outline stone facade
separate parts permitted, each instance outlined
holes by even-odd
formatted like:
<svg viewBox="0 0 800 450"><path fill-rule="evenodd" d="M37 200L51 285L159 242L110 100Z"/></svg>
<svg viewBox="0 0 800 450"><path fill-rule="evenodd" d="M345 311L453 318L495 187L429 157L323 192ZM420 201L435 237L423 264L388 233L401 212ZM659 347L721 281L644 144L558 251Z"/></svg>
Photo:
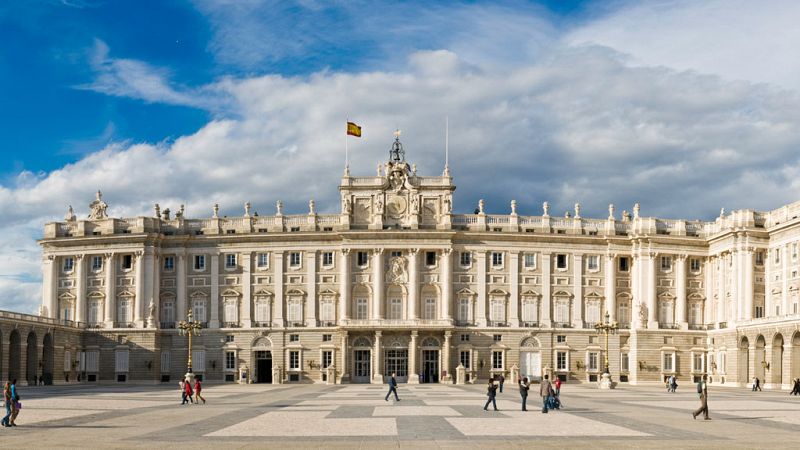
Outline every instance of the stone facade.
<svg viewBox="0 0 800 450"><path fill-rule="evenodd" d="M191 219L156 206L153 217L110 218L99 191L87 219L78 220L71 208L63 222L47 223L42 241L44 276L41 315L57 321L80 335L80 372L83 380L160 382L177 379L186 369L187 339L175 327L191 310L204 329L193 341L193 370L210 380L269 382L380 382L393 371L405 382L453 381L460 364L468 381L517 372L536 378L547 372L573 382L596 381L604 366L606 340L594 328L607 315L620 329L608 339L608 363L615 380L632 383L659 382L673 373L685 382L708 372L715 384L744 385L756 374L771 386L788 386L789 379L800 375L800 318L798 314L800 202L772 211L741 210L721 215L713 222L659 219L642 215L638 204L618 217L612 204L607 219L583 218L580 204L563 217L552 216L546 201L541 216L518 216L515 200L508 215L486 215L482 199L473 215L452 213L453 180L447 167L441 176L421 176L405 159L397 140L386 164L380 164L374 177L355 177L346 168L340 184L341 214L317 214L313 200L306 215L284 215L282 202L277 202L275 215L257 216L246 203L242 217L220 217L215 204L211 218ZM56 366L54 380L65 379Z"/></svg>

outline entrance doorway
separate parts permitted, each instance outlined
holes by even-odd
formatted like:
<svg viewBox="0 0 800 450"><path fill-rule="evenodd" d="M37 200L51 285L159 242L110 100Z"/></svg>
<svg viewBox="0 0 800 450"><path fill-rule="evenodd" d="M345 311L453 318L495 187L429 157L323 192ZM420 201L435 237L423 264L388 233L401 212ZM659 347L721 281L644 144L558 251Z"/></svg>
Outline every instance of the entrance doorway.
<svg viewBox="0 0 800 450"><path fill-rule="evenodd" d="M272 360L271 351L255 351L256 361L256 383L272 383L273 380L272 375Z"/></svg>
<svg viewBox="0 0 800 450"><path fill-rule="evenodd" d="M520 353L520 373L522 377L526 377L531 381L541 381L541 352L534 352L524 351Z"/></svg>
<svg viewBox="0 0 800 450"><path fill-rule="evenodd" d="M369 383L371 375L371 350L354 350L354 355L353 362L354 360L353 380L352 378L353 383Z"/></svg>
<svg viewBox="0 0 800 450"><path fill-rule="evenodd" d="M423 380L420 382L427 383L439 383L439 350L422 350L422 356Z"/></svg>
<svg viewBox="0 0 800 450"><path fill-rule="evenodd" d="M384 375L385 379L390 378L392 373L395 373L397 382L407 382L408 378L408 349L385 349L384 368L385 368Z"/></svg>

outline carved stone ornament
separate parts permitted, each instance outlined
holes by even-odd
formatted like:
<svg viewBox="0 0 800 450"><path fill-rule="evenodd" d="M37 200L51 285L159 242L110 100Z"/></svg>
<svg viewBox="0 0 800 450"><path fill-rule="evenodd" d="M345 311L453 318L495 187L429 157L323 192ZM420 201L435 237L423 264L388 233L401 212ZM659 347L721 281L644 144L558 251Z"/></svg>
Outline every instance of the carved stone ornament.
<svg viewBox="0 0 800 450"><path fill-rule="evenodd" d="M405 213L407 209L407 203L406 199L402 196L394 195L389 198L387 204L387 213L389 217L396 219L400 219Z"/></svg>
<svg viewBox="0 0 800 450"><path fill-rule="evenodd" d="M90 209L90 213L88 218L94 220L107 218L107 209L108 205L102 200L102 193L99 189L96 194L96 199L89 205Z"/></svg>
<svg viewBox="0 0 800 450"><path fill-rule="evenodd" d="M392 257L389 262L389 268L386 274L387 280L391 283L403 283L407 281L407 262L406 258L402 257Z"/></svg>
<svg viewBox="0 0 800 450"><path fill-rule="evenodd" d="M639 315L640 323L645 324L647 323L648 319L648 315L647 306L643 303L639 302L641 303L638 303L638 313Z"/></svg>
<svg viewBox="0 0 800 450"><path fill-rule="evenodd" d="M72 205L69 205L68 210L65 216L65 220L71 222L76 220L76 216L73 209Z"/></svg>

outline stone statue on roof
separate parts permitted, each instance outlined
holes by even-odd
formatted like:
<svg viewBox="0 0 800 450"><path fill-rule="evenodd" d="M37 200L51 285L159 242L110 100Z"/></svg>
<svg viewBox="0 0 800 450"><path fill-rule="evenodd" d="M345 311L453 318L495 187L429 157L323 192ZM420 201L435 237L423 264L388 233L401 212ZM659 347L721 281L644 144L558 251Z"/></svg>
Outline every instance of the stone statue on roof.
<svg viewBox="0 0 800 450"><path fill-rule="evenodd" d="M90 209L90 213L88 218L94 220L107 218L107 210L108 206L102 199L102 193L99 189L96 194L96 199L89 205Z"/></svg>

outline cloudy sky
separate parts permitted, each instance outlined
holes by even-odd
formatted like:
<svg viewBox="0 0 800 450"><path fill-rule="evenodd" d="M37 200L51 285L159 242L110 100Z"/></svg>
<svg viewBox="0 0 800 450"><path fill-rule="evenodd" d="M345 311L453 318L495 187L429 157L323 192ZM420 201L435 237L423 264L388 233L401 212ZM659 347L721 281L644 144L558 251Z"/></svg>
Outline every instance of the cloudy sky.
<svg viewBox="0 0 800 450"><path fill-rule="evenodd" d="M410 2L209 0L158 2L154 1L46 0L0 3L0 229L0 309L34 313L40 301L40 252L36 243L45 222L61 219L70 203L83 217L96 189L102 189L113 216L151 215L153 202L174 210L183 202L190 217L210 217L212 204L219 201L224 214L239 215L246 200L261 214L274 213L274 201L282 199L288 213L304 213L311 197L323 213L337 209L337 186L344 162L344 124L347 117L364 126L364 138L350 141L351 173L370 175L387 154L395 127L402 129L407 156L423 174L439 175L444 165L444 117L450 122L450 164L456 184L455 211L470 212L483 197L490 213L508 213L511 198L518 200L520 214L541 214L541 202L547 199L559 214L581 201L585 216L605 217L609 202L621 210L641 201L642 215L711 220L722 207L768 210L800 199L800 26L800 1L670 1Z"/></svg>

